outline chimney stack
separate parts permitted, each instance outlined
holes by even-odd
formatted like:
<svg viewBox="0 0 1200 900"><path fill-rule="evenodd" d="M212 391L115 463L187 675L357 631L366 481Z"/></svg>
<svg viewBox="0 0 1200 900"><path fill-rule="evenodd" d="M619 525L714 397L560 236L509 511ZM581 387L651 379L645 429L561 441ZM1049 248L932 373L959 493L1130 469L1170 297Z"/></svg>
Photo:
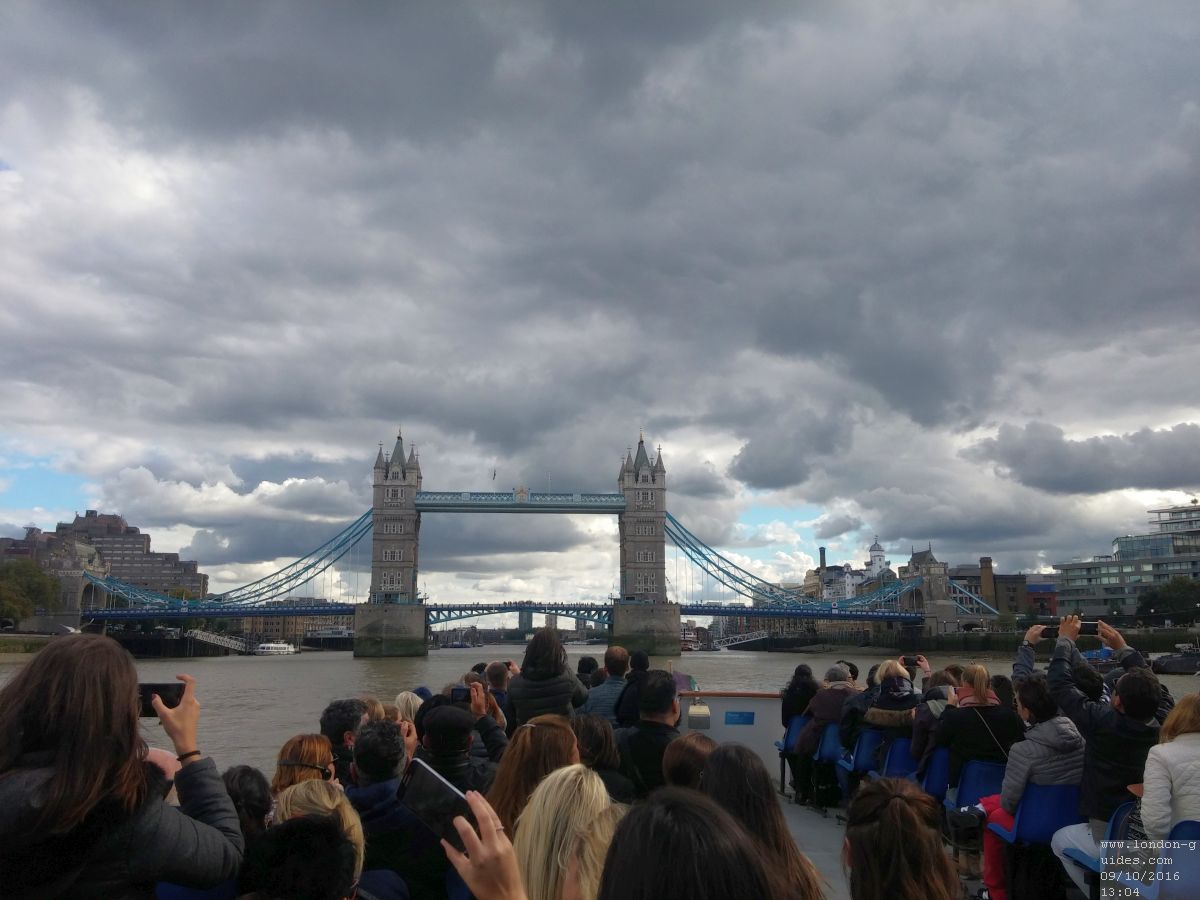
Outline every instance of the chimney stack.
<svg viewBox="0 0 1200 900"><path fill-rule="evenodd" d="M820 570L823 574L826 568L826 548L823 546L819 547Z"/></svg>

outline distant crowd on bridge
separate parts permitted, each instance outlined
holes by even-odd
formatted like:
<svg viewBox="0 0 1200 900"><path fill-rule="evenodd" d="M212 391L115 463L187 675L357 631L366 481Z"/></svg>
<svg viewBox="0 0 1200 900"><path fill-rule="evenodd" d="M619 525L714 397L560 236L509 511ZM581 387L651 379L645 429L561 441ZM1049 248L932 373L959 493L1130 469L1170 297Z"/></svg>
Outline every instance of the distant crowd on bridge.
<svg viewBox="0 0 1200 900"><path fill-rule="evenodd" d="M431 897L491 900L817 900L830 889L789 831L772 775L755 751L736 743L717 744L701 730L683 730L680 692L687 677L652 668L647 654L610 645L600 660L585 656L573 673L555 631L541 628L530 640L521 662L485 659L439 690L412 684L387 702L371 696L337 698L312 715L316 730L285 741L271 773L236 764L221 773L203 748L198 683L184 674L180 702L149 701L173 747L148 749L140 734L137 672L130 654L105 635L73 635L55 639L0 690L0 889L7 898L257 898L261 900L396 900ZM845 803L844 862L852 900L958 900L982 861L986 897L1061 897L1073 881L1087 894L1103 831L1162 839L1200 826L1200 695L1174 699L1115 628L1100 626L1120 668L1103 678L1083 661L1075 647L1079 619L1062 620L1048 672L1036 672L1033 654L1045 626L1030 628L1007 678L976 664L933 670L922 655L871 665L860 690L858 665L840 660L818 682L803 664L781 694L780 762L789 764L794 801L822 809Z"/></svg>

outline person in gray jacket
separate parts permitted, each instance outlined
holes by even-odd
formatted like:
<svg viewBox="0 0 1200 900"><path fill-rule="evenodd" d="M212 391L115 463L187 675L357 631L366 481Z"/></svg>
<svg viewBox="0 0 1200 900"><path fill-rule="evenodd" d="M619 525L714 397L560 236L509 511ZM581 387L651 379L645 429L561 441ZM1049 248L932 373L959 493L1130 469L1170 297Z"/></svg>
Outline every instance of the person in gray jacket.
<svg viewBox="0 0 1200 900"><path fill-rule="evenodd" d="M1012 745L1009 751L1001 793L980 799L980 805L988 813L988 823L997 823L1007 830L1013 827L1014 815L1028 784L1049 785L1076 785L1082 781L1085 740L1069 717L1061 715L1044 676L1037 673L1024 677L1017 689L1017 711L1029 726L1024 739ZM1004 853L1002 840L988 829L984 831L983 880L991 900L1005 900L1007 893L1004 881Z"/></svg>
<svg viewBox="0 0 1200 900"><path fill-rule="evenodd" d="M151 703L182 764L173 781L181 804L178 809L164 802L166 784L146 760L147 748L140 735L138 675L131 655L112 639L98 634L57 637L0 690L0 854L0 892L6 898L152 898L158 881L202 888L215 886L236 876L245 849L237 813L212 760L203 756L196 739L200 708L191 676L177 676L185 684L180 702L172 708L155 695Z"/></svg>
<svg viewBox="0 0 1200 900"><path fill-rule="evenodd" d="M581 710L583 714L597 715L606 719L615 727L617 723L616 708L617 701L626 686L625 675L628 669L630 657L628 652L622 647L614 645L607 649L604 656L607 678L601 683L592 687Z"/></svg>

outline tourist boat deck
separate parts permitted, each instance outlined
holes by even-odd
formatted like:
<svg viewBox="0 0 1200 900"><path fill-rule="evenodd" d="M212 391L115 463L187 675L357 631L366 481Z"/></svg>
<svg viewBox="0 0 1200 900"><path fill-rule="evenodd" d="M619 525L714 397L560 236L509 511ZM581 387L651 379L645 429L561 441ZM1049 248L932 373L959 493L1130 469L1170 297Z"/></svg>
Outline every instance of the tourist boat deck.
<svg viewBox="0 0 1200 900"><path fill-rule="evenodd" d="M257 645L252 654L258 656L289 655L299 652L292 645L284 642L270 642Z"/></svg>

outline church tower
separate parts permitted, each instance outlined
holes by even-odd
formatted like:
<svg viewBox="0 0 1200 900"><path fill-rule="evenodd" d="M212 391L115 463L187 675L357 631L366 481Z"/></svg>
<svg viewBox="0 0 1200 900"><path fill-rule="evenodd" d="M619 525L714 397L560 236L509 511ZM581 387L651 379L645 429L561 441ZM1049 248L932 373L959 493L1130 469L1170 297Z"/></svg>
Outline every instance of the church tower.
<svg viewBox="0 0 1200 900"><path fill-rule="evenodd" d="M417 589L420 516L416 509L416 493L421 487L421 472L415 446L411 447L406 459L400 430L391 454L385 454L381 444L373 469L373 523L371 579L369 602L411 604L419 602Z"/></svg>
<svg viewBox="0 0 1200 900"><path fill-rule="evenodd" d="M621 599L657 603L667 603L665 553L666 476L661 447L652 463L646 451L643 437L639 437L636 454L628 453L619 473L618 485L625 498L625 512L619 516L621 586Z"/></svg>

